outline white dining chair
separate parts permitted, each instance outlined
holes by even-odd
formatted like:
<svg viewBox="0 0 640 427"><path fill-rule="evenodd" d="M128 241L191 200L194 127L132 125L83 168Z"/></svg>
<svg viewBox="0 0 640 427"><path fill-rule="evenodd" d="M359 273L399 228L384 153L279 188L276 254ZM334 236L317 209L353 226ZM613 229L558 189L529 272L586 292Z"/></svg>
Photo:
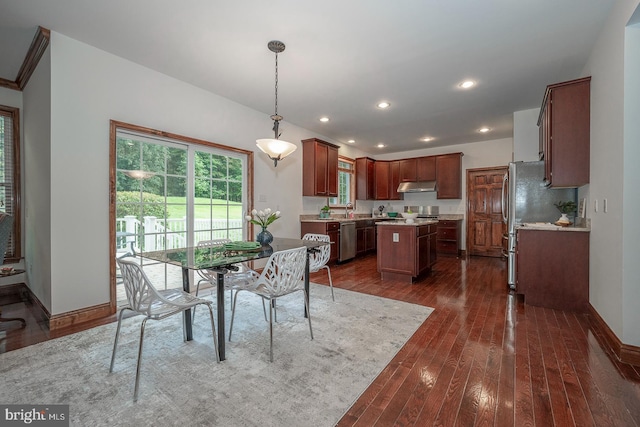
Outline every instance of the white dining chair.
<svg viewBox="0 0 640 427"><path fill-rule="evenodd" d="M330 244L326 244L309 253L309 272L314 273L326 268L328 276L331 292L332 300L335 301L331 272L329 267L327 264L329 260L331 251ZM325 234L320 234L308 233L303 236L302 240L325 242L330 243L330 236Z"/></svg>
<svg viewBox="0 0 640 427"><path fill-rule="evenodd" d="M275 302L278 298L295 292L302 291L307 314L311 338L313 341L313 334L307 294L304 284L304 272L306 261L307 247L292 249L274 252L269 258L266 265L257 279L236 288L233 303L229 335L229 341L231 341L232 332L237 300L240 291L247 291L260 296L265 301L269 307L270 361L273 362L273 330Z"/></svg>
<svg viewBox="0 0 640 427"><path fill-rule="evenodd" d="M127 310L145 316L141 325L140 338L135 379L134 402L137 402L141 367L141 360L146 320L161 320L173 315L184 312L185 310L194 308L199 305L205 305L209 310L216 361L220 362L215 326L211 301L201 299L179 289L158 290L154 287L138 262L134 259L121 258L116 261L122 273L128 304L120 310L109 372L113 372L113 370L123 314ZM183 319L183 333L185 328ZM186 333L182 334L186 337Z"/></svg>
<svg viewBox="0 0 640 427"><path fill-rule="evenodd" d="M239 269L235 270L229 270L224 276L224 288L230 292L230 308L232 308L234 290L236 286L255 279L260 275L244 263L234 265ZM200 278L196 285L195 296L198 296L201 283L209 283L215 289L217 285L217 275L216 271L209 269L200 269L196 271ZM197 243L197 248L217 248L221 247L225 244L231 242L231 239L220 239L204 240ZM263 301L263 310L266 321L266 309ZM195 317L195 308L192 313Z"/></svg>

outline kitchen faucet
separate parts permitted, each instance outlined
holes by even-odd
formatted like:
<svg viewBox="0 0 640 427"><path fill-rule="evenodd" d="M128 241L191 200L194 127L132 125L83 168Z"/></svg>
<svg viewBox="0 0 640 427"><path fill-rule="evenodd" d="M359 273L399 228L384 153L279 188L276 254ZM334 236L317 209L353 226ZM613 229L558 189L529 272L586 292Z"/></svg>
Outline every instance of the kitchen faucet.
<svg viewBox="0 0 640 427"><path fill-rule="evenodd" d="M348 218L349 216L349 210L350 208L353 212L353 204L350 202L348 202L345 207L345 218Z"/></svg>

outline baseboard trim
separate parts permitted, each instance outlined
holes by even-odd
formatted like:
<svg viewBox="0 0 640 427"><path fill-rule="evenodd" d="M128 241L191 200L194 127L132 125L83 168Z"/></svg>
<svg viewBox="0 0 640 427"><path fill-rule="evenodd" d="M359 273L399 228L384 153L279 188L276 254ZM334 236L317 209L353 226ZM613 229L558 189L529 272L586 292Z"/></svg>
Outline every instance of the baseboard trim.
<svg viewBox="0 0 640 427"><path fill-rule="evenodd" d="M640 347L626 344L622 342L610 328L608 325L591 304L589 304L589 309L588 314L593 318L596 329L599 333L595 334L596 338L599 339L601 345L609 348L621 362L637 366L640 366Z"/></svg>
<svg viewBox="0 0 640 427"><path fill-rule="evenodd" d="M111 304L106 303L61 314L50 316L49 321L49 329L51 331L94 320L110 316L112 314Z"/></svg>
<svg viewBox="0 0 640 427"><path fill-rule="evenodd" d="M27 285L22 283L0 286L0 294L28 294L27 298L34 304L38 306L41 311L47 317L41 320L47 323L50 331L52 331L94 320L102 319L113 314L114 311L109 303L84 308L56 315L52 315L49 311L41 302Z"/></svg>

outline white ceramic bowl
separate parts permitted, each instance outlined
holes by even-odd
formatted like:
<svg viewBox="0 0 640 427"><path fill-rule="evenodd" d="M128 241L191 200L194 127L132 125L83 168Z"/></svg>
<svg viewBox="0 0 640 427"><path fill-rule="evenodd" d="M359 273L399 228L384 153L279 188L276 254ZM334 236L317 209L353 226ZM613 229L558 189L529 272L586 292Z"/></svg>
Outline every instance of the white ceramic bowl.
<svg viewBox="0 0 640 427"><path fill-rule="evenodd" d="M417 218L418 214L419 213L411 213L403 212L402 215L403 218L412 219L413 219Z"/></svg>

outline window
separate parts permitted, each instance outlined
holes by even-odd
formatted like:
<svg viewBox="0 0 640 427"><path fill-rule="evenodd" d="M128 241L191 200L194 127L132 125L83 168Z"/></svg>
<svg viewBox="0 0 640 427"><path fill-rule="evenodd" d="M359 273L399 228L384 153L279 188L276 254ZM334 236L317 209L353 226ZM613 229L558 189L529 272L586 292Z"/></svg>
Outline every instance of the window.
<svg viewBox="0 0 640 427"><path fill-rule="evenodd" d="M19 109L11 107L0 106L0 211L13 216L14 218L13 230L7 248L5 256L5 262L17 262L21 256L20 244L21 240L20 232L21 228L20 215L20 185L19 178L20 174L19 137Z"/></svg>
<svg viewBox="0 0 640 427"><path fill-rule="evenodd" d="M343 207L348 203L355 203L355 161L349 158L340 156L338 163L338 197L334 197L329 199L330 206L335 207Z"/></svg>
<svg viewBox="0 0 640 427"><path fill-rule="evenodd" d="M252 183L250 168L253 163L252 152L208 142L116 122L112 122L111 139L111 165L113 190L111 227L114 257L123 257L151 251L195 246L199 241L223 238L240 241L248 236L250 231L244 216L253 204L251 199ZM181 271L171 267L161 264L164 274L154 267L146 274L158 273L153 282L159 287L164 279L164 288L182 287ZM119 288L115 279L112 283L112 299L122 300ZM143 265L151 267L153 263L143 257L139 259Z"/></svg>

